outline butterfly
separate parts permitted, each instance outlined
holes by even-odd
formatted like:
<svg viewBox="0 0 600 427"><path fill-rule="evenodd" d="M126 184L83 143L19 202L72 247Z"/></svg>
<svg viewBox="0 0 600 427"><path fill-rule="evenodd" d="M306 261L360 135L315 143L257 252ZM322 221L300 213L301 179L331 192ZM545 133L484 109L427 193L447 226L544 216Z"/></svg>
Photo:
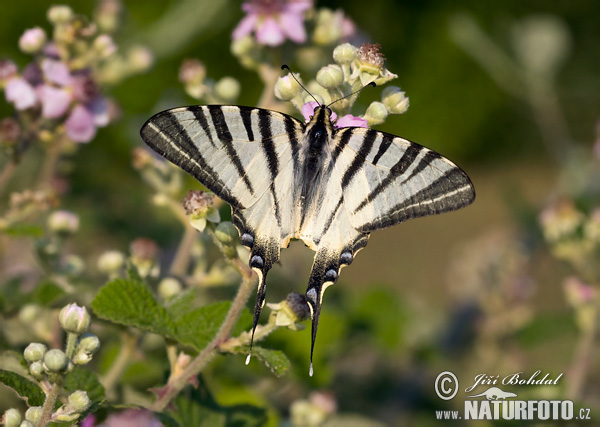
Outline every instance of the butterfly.
<svg viewBox="0 0 600 427"><path fill-rule="evenodd" d="M471 204L475 197L474 187L466 173L450 161L434 151L391 134L361 127L336 128L332 122L332 111L328 106L318 105L309 121L304 123L286 114L259 108L240 106L203 105L170 109L154 115L141 128L141 137L153 150L187 172L231 206L233 223L239 231L241 244L250 249L249 264L259 278L253 318L252 339L265 301L267 273L280 258L280 249L288 246L291 239L299 239L316 252L305 296L311 312L312 327L310 359L310 376L313 372L312 361L324 290L337 281L342 267L351 264L358 251L364 248L371 232L414 218L455 210Z"/></svg>

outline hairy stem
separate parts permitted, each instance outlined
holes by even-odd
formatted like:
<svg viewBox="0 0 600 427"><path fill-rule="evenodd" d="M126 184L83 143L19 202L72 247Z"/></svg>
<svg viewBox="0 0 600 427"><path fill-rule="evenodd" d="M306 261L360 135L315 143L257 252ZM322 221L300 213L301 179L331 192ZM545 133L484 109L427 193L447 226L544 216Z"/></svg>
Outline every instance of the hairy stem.
<svg viewBox="0 0 600 427"><path fill-rule="evenodd" d="M246 304L255 285L255 280L251 270L247 267L238 259L231 261L237 269L243 271L243 279L241 284L224 321L215 337L199 355L189 363L185 369L178 375L170 378L168 384L163 389L158 398L150 408L150 410L159 412L164 410L171 401L185 386L190 380L199 374L212 359L216 355L219 345L228 339Z"/></svg>
<svg viewBox="0 0 600 427"><path fill-rule="evenodd" d="M62 384L62 379L61 381L53 384L49 394L47 395L43 406L42 413L41 417L36 425L38 427L44 427L49 424L58 395Z"/></svg>

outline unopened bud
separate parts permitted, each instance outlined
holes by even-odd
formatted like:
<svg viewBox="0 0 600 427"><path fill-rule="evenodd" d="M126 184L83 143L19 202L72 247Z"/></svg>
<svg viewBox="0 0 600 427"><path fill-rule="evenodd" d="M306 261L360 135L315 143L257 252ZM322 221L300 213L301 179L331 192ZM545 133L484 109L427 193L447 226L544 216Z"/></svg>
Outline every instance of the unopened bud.
<svg viewBox="0 0 600 427"><path fill-rule="evenodd" d="M74 303L72 303L64 307L59 314L59 322L64 330L67 332L74 333L79 335L88 330L91 319L85 307L81 307Z"/></svg>
<svg viewBox="0 0 600 427"><path fill-rule="evenodd" d="M236 100L239 95L240 91L240 84L237 80L232 77L222 77L216 84L215 87L215 94L221 99L227 102L232 102Z"/></svg>
<svg viewBox="0 0 600 427"><path fill-rule="evenodd" d="M69 361L65 353L58 349L52 349L45 353L44 360L44 367L47 371L52 372L59 372L63 371L68 367Z"/></svg>
<svg viewBox="0 0 600 427"><path fill-rule="evenodd" d="M95 39L93 43L93 47L98 53L101 58L106 58L110 56L116 52L117 48L111 36L105 34L101 34Z"/></svg>
<svg viewBox="0 0 600 427"><path fill-rule="evenodd" d="M41 309L38 305L34 304L27 304L21 308L19 312L19 320L23 323L29 325L33 323L38 318L41 313Z"/></svg>
<svg viewBox="0 0 600 427"><path fill-rule="evenodd" d="M284 101L288 101L292 99L302 91L301 87L299 85L294 78L293 78L288 74L287 76L279 77L275 85L274 90L275 96L279 99Z"/></svg>
<svg viewBox="0 0 600 427"><path fill-rule="evenodd" d="M382 102L389 112L393 114L402 114L408 110L409 104L409 99L401 89L395 86L387 86L382 92Z"/></svg>
<svg viewBox="0 0 600 427"><path fill-rule="evenodd" d="M26 420L31 422L33 423L37 423L41 417L41 416L43 412L43 408L40 406L35 406L28 408L27 411L26 410L25 415Z"/></svg>
<svg viewBox="0 0 600 427"><path fill-rule="evenodd" d="M29 370L30 374L35 378L39 380L43 377L45 371L44 370L43 363L40 361L36 361L38 362L34 362L30 365Z"/></svg>
<svg viewBox="0 0 600 427"><path fill-rule="evenodd" d="M25 359L29 362L34 362L41 361L46 353L47 349L46 345L39 343L31 343L26 347L24 351L24 355Z"/></svg>
<svg viewBox="0 0 600 427"><path fill-rule="evenodd" d="M5 426L8 427L15 427L19 426L22 420L22 416L19 410L18 410L14 408L10 408L4 413L3 420Z"/></svg>
<svg viewBox="0 0 600 427"><path fill-rule="evenodd" d="M180 67L179 74L179 79L182 83L186 85L193 84L201 84L206 76L206 68L202 62L196 59L187 59L183 61Z"/></svg>
<svg viewBox="0 0 600 427"><path fill-rule="evenodd" d="M45 32L40 27L36 27L31 29L26 30L20 38L19 41L19 47L23 52L32 54L40 51L46 42L47 38Z"/></svg>
<svg viewBox="0 0 600 427"><path fill-rule="evenodd" d="M103 252L98 259L97 264L98 270L105 274L110 275L118 273L123 266L125 261L125 256L120 252L115 250Z"/></svg>
<svg viewBox="0 0 600 427"><path fill-rule="evenodd" d="M318 70L316 78L317 82L322 86L328 89L333 89L337 87L343 83L344 79L344 74L341 67L338 65L328 65Z"/></svg>
<svg viewBox="0 0 600 427"><path fill-rule="evenodd" d="M82 412L86 410L89 406L91 402L86 392L81 390L79 390L72 393L68 396L68 403L74 410L78 412Z"/></svg>
<svg viewBox="0 0 600 427"><path fill-rule="evenodd" d="M65 23L73 18L73 13L72 9L68 6L64 5L58 5L50 7L47 13L47 17L50 22L54 24Z"/></svg>
<svg viewBox="0 0 600 427"><path fill-rule="evenodd" d="M84 365L89 363L92 359L92 355L82 351L78 352L74 355L72 360L74 365Z"/></svg>
<svg viewBox="0 0 600 427"><path fill-rule="evenodd" d="M47 223L49 229L53 232L57 234L65 235L69 235L74 233L78 230L79 226L79 217L75 213L68 211L64 210L60 210L52 213L49 217Z"/></svg>
<svg viewBox="0 0 600 427"><path fill-rule="evenodd" d="M345 43L338 46L334 49L333 54L333 59L339 64L348 64L355 60L357 56L357 48L349 43Z"/></svg>
<svg viewBox="0 0 600 427"><path fill-rule="evenodd" d="M231 222L225 221L219 224L216 229L215 234L218 240L223 243L229 245L233 244L238 241L239 234L235 226Z"/></svg>
<svg viewBox="0 0 600 427"><path fill-rule="evenodd" d="M167 300L174 296L178 295L181 291L182 287L180 283L177 279L171 277L167 277L162 280L159 284L158 289L158 294L163 300Z"/></svg>
<svg viewBox="0 0 600 427"><path fill-rule="evenodd" d="M364 116L364 118L368 121L368 125L370 126L382 123L384 122L388 115L388 112L384 104L380 102L374 101L369 106Z"/></svg>
<svg viewBox="0 0 600 427"><path fill-rule="evenodd" d="M100 341L98 337L92 333L86 332L80 336L77 346L77 351L83 351L89 354L93 354L99 349L100 345Z"/></svg>
<svg viewBox="0 0 600 427"><path fill-rule="evenodd" d="M127 53L128 62L130 66L132 71L139 72L145 71L150 68L154 61L154 56L151 50L144 46L132 46Z"/></svg>

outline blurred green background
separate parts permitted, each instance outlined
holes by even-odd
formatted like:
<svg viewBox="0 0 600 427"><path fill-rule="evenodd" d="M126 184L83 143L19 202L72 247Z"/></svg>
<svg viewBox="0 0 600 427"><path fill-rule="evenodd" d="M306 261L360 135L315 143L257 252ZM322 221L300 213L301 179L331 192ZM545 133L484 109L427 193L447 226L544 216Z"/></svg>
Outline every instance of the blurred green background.
<svg viewBox="0 0 600 427"><path fill-rule="evenodd" d="M410 109L403 116L391 116L378 128L430 147L453 160L470 175L478 193L474 205L458 212L413 221L372 235L368 246L326 294L317 344L316 377L307 379L309 333L280 330L267 340L268 347L284 350L292 360L293 370L281 380L258 368L246 371L241 357L226 356L216 361L205 376L221 404L255 401L279 412L285 420L291 402L305 397L313 390L328 390L334 394L340 413L354 413L390 424L417 423L429 426L435 409L460 407L460 403L443 402L434 395L433 382L437 373L449 369L468 382L478 373L506 375L517 372L565 373L564 380L555 389L527 388L519 397L566 396L568 371L575 359L579 330L563 290L563 280L573 272L569 265L554 258L544 245L537 215L556 194L566 194L580 201L585 197L573 185L591 178L584 174L592 160L600 108L600 24L599 1L427 1L423 0L318 2L316 7L342 8L367 40L381 44L388 68L399 76L394 82L410 97ZM182 229L151 203L151 192L131 166L131 150L142 145L138 129L152 114L167 108L196 103L184 93L177 70L186 57L203 60L211 77L234 76L242 85L239 105L255 105L262 90L260 79L230 55L231 31L243 16L239 2L220 0L190 0L155 2L125 1L123 23L115 38L120 47L142 42L156 54L154 68L112 87L107 94L119 103L120 119L106 128L89 144L82 146L62 171L71 183L61 206L81 215L81 231L72 243L80 255L91 259L110 247L126 251L131 240L143 236L155 240L166 254L177 246ZM540 15L559 23L567 38L563 60L558 61L550 81L560 109L557 117L530 103L520 81L511 81L511 75L493 76L504 71L490 59L491 73L456 40L461 28L475 22L497 48L513 59L518 56L518 25ZM47 1L12 2L0 15L0 54L24 66L29 58L19 51L17 42L24 29L46 24ZM272 271L267 301L276 302L292 291L304 291L313 254L298 242L282 252L281 264ZM597 353L593 353L585 385L577 396L582 405L598 405L600 385ZM564 157L550 153L547 131L558 116L565 122ZM39 161L39 154L27 157L11 181L11 187L26 188ZM67 1L76 12L91 16L96 2ZM378 98L379 90L360 94L363 105ZM0 100L0 118L11 114L11 106ZM597 206L597 194L585 193L587 206ZM189 188L198 188L190 178Z"/></svg>

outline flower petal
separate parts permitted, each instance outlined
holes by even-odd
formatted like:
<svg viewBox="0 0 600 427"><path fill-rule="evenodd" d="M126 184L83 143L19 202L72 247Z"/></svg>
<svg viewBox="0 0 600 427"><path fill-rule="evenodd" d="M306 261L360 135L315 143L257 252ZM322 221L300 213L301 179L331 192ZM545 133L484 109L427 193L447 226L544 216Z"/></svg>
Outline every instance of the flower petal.
<svg viewBox="0 0 600 427"><path fill-rule="evenodd" d="M307 37L306 32L304 26L304 20L303 16L293 13L282 13L280 16L280 24L283 31L288 38L293 41L297 43L304 43Z"/></svg>
<svg viewBox="0 0 600 427"><path fill-rule="evenodd" d="M281 44L285 41L285 36L282 29L274 18L269 16L264 19L264 21L258 25L256 32L256 36L258 43L271 46L276 46Z"/></svg>
<svg viewBox="0 0 600 427"><path fill-rule="evenodd" d="M44 74L46 78L51 82L61 86L68 86L71 82L71 75L67 65L61 61L49 59L44 59L41 64L42 69Z"/></svg>
<svg viewBox="0 0 600 427"><path fill-rule="evenodd" d="M8 80L5 87L5 96L8 101L14 104L15 108L18 110L24 110L34 106L37 102L37 96L34 88L24 79L20 77L15 77Z"/></svg>
<svg viewBox="0 0 600 427"><path fill-rule="evenodd" d="M231 37L235 40L242 38L250 34L256 25L258 16L255 14L249 14L242 19L238 24L234 30Z"/></svg>
<svg viewBox="0 0 600 427"><path fill-rule="evenodd" d="M314 111L319 105L320 104L314 101L310 101L310 102L305 103L302 108L302 113L304 117L306 122L310 121L311 117L314 115Z"/></svg>
<svg viewBox="0 0 600 427"><path fill-rule="evenodd" d="M355 127L359 127L368 128L367 121L368 120L348 114L342 117L334 123L335 128Z"/></svg>
<svg viewBox="0 0 600 427"><path fill-rule="evenodd" d="M96 135L96 127L94 123L94 118L91 112L81 105L77 105L72 111L65 123L67 136L72 140L76 142L83 142L81 143L89 142Z"/></svg>
<svg viewBox="0 0 600 427"><path fill-rule="evenodd" d="M48 85L39 86L38 92L42 105L42 117L52 119L58 118L65 114L71 102L71 95L67 90L56 88Z"/></svg>

